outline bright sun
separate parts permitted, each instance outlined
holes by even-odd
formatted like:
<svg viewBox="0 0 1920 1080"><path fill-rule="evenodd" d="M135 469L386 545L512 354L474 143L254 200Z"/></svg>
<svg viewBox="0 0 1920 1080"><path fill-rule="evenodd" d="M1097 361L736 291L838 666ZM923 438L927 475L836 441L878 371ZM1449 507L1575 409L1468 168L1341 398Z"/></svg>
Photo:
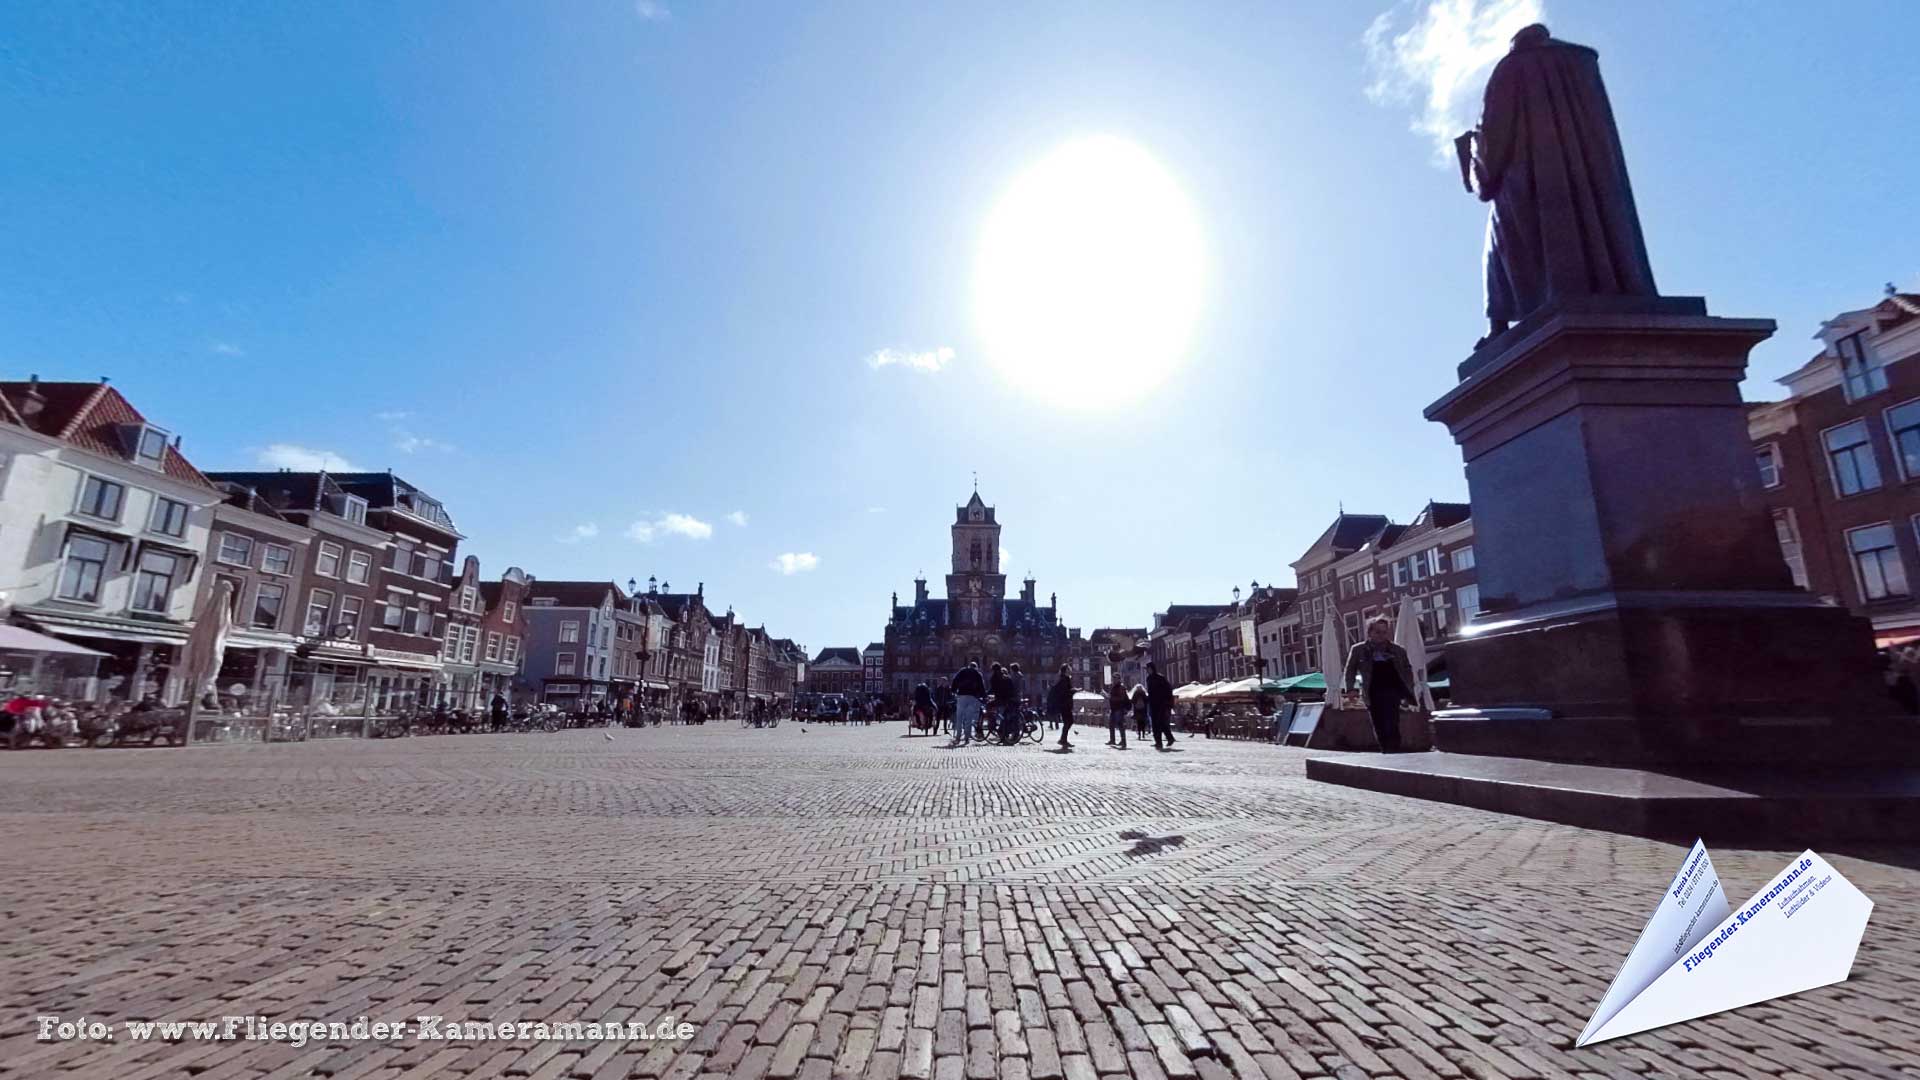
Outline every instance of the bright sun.
<svg viewBox="0 0 1920 1080"><path fill-rule="evenodd" d="M976 313L989 357L1007 379L1050 402L1068 407L1095 408L1142 396L1166 379L1187 355L1202 303L1204 272L1201 232L1195 215L1173 179L1141 147L1118 137L1079 138L1060 147L1015 180L987 219L974 278Z"/></svg>

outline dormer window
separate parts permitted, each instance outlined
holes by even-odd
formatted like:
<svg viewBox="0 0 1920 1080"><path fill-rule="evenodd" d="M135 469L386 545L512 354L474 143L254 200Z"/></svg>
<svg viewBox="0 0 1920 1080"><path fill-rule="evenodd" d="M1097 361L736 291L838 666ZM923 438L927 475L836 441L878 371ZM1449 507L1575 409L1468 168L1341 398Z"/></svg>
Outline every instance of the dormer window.
<svg viewBox="0 0 1920 1080"><path fill-rule="evenodd" d="M168 441L168 433L150 425L140 425L133 428L134 458L138 464L158 470L163 468Z"/></svg>
<svg viewBox="0 0 1920 1080"><path fill-rule="evenodd" d="M353 495L346 495L343 499L340 516L352 523L362 525L366 524L366 515L368 507L367 499Z"/></svg>
<svg viewBox="0 0 1920 1080"><path fill-rule="evenodd" d="M1888 384L1884 368L1875 362L1873 353L1865 341L1866 331L1862 330L1841 339L1836 346L1840 357L1845 395L1848 401L1855 401L1887 389Z"/></svg>

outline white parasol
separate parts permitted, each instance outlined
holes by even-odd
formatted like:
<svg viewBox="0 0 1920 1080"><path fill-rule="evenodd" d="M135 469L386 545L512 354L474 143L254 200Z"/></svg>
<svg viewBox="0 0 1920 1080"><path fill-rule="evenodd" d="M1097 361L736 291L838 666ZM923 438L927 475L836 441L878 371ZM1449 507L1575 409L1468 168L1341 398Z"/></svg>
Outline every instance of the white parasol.
<svg viewBox="0 0 1920 1080"><path fill-rule="evenodd" d="M1416 685L1408 688L1414 696L1417 705L1430 713L1435 707L1427 675L1428 659L1414 599L1402 599L1394 639L1405 649Z"/></svg>
<svg viewBox="0 0 1920 1080"><path fill-rule="evenodd" d="M1340 706L1344 672L1345 654L1339 625L1333 609L1329 607L1323 624L1321 643L1321 669L1326 686L1325 699L1328 706L1336 709Z"/></svg>
<svg viewBox="0 0 1920 1080"><path fill-rule="evenodd" d="M232 583L223 580L218 582L196 615L193 627L183 648L181 662L186 677L189 702L197 703L203 694L211 692L223 661L227 635L232 623L231 602Z"/></svg>

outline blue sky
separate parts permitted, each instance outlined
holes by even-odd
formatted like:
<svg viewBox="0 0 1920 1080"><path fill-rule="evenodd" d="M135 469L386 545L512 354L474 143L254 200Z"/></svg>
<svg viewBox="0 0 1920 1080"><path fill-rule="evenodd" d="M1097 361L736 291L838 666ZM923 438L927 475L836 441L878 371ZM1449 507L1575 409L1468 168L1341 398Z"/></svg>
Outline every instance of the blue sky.
<svg viewBox="0 0 1920 1080"><path fill-rule="evenodd" d="M1013 574L1032 570L1073 626L1141 624L1166 603L1217 600L1248 579L1279 580L1340 504L1407 520L1428 498L1465 498L1460 459L1444 431L1420 418L1480 331L1478 266L1484 214L1416 126L1429 70L1399 71L1410 100L1367 92L1396 75L1366 43L1427 26L1425 4L719 4L585 0L570 4L14 4L0 11L0 126L9 162L0 172L0 365L8 377L112 378L207 470L332 457L397 472L445 499L490 574L512 562L542 577L663 577L815 648L878 639L890 592L944 571L947 526L974 473L1001 516ZM1771 380L1805 360L1822 317L1875 302L1885 281L1920 284L1908 194L1917 168L1910 62L1920 11L1914 4L1546 3L1556 33L1600 48L1662 291L1705 295L1715 313L1778 318L1781 334L1756 352L1749 397L1778 396ZM1188 355L1151 399L1068 410L1003 382L984 356L969 287L983 222L1013 178L1063 143L1092 134L1130 139L1178 182L1201 225L1207 285ZM869 362L880 351L952 353L938 371ZM1524 15L1528 0L1505 0L1491 18Z"/></svg>

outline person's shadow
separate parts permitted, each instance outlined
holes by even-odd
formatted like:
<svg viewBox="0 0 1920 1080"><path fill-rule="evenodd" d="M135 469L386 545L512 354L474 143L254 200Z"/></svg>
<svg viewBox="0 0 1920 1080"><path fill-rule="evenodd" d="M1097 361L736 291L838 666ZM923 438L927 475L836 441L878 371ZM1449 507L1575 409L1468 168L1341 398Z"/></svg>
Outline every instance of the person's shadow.
<svg viewBox="0 0 1920 1080"><path fill-rule="evenodd" d="M1163 837L1153 837L1139 830L1127 830L1119 834L1119 839L1133 841L1133 845L1122 854L1134 859L1155 854L1165 849L1183 846L1185 842L1184 835L1174 834Z"/></svg>

